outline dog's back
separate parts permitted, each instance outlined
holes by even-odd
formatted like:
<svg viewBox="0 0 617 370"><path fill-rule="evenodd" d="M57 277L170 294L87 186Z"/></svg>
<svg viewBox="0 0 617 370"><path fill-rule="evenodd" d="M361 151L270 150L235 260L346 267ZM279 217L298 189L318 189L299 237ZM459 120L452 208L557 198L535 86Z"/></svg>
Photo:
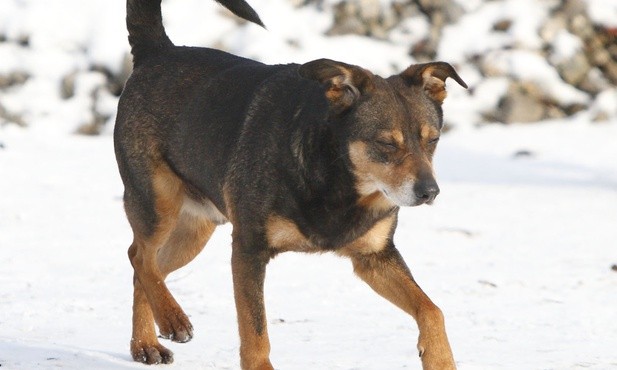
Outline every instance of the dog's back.
<svg viewBox="0 0 617 370"><path fill-rule="evenodd" d="M278 73L297 69L297 65L271 66L214 49L174 46L163 29L159 0L128 0L127 5L127 24L134 66L133 73L127 82L119 103L118 116L115 128L115 146L121 173L125 182L134 181L142 177L129 173L136 165L158 161L158 156L165 156L165 160L191 187L190 191L200 198L209 198L223 213L225 208L222 191L222 180L225 176L228 165L257 89L269 78ZM239 16L256 24L263 25L256 13L246 2L239 0L218 1ZM149 187L146 183L135 183L134 190L147 192ZM140 158L136 158L135 147L140 145ZM166 150L170 145L176 147L174 151ZM200 148L200 152L195 154L195 148Z"/></svg>

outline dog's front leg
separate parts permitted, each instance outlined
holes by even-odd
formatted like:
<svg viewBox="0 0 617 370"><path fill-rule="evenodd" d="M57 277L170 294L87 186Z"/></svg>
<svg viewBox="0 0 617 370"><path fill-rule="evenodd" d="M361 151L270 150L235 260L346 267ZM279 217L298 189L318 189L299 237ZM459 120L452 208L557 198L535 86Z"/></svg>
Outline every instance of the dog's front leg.
<svg viewBox="0 0 617 370"><path fill-rule="evenodd" d="M366 254L355 253L350 256L352 260L356 274L371 286L375 291L412 316L418 324L419 332L418 348L421 357L424 370L452 370L456 368L445 330L444 320L442 312L428 297L415 282L409 270L400 254L393 245L392 245L379 252Z"/></svg>
<svg viewBox="0 0 617 370"><path fill-rule="evenodd" d="M242 250L242 247L235 240L232 255L232 265L234 292L240 336L240 347L241 369L246 370L273 370L269 357L270 347L263 297L263 291L266 266L270 257L266 252L249 252Z"/></svg>

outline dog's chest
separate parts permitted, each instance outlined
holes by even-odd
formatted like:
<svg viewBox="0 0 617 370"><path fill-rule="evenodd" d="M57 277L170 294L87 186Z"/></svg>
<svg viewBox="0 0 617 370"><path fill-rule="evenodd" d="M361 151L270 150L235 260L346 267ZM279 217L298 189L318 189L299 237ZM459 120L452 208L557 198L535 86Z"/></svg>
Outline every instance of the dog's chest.
<svg viewBox="0 0 617 370"><path fill-rule="evenodd" d="M347 241L340 243L326 241L321 243L314 240L322 240L322 237L307 235L302 232L296 223L289 219L279 216L273 216L269 217L266 226L266 236L269 247L279 251L320 252L326 250L335 250L342 254L348 254L355 253L366 254L378 252L386 247L391 236L391 232L395 221L395 216L391 215L378 221L373 224L364 232L359 233L355 230L341 230L342 233L351 233L348 237L341 235L338 239Z"/></svg>

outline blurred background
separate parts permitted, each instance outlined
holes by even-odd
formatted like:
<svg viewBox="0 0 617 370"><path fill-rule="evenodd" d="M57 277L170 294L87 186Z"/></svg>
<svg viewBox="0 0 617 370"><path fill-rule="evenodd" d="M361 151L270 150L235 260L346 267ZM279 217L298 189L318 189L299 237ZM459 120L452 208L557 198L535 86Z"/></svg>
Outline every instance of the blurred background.
<svg viewBox="0 0 617 370"><path fill-rule="evenodd" d="M614 121L617 114L617 6L614 0L421 0L407 1L385 0L270 0L252 2L266 23L267 30L241 22L210 0L164 0L163 4L165 24L169 35L176 44L214 47L270 63L304 62L319 57L327 57L358 64L384 76L400 72L410 63L443 60L455 65L470 87L469 91L452 90L448 105L455 111L446 117L451 125L507 124L582 117L598 124ZM26 126L61 120L64 129L92 135L111 130L117 98L131 69L131 63L123 18L125 2L98 0L3 0L0 6L0 124Z"/></svg>

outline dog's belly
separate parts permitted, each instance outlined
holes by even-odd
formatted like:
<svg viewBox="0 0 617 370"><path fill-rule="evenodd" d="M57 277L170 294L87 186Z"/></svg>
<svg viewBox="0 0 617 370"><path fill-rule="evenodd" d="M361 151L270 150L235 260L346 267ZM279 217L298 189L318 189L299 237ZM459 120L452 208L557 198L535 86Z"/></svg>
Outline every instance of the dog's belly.
<svg viewBox="0 0 617 370"><path fill-rule="evenodd" d="M213 202L208 199L196 200L188 196L184 196L183 203L181 209L181 213L186 213L196 217L208 219L216 224L223 224L229 221L228 220L227 217L215 206Z"/></svg>

